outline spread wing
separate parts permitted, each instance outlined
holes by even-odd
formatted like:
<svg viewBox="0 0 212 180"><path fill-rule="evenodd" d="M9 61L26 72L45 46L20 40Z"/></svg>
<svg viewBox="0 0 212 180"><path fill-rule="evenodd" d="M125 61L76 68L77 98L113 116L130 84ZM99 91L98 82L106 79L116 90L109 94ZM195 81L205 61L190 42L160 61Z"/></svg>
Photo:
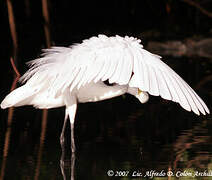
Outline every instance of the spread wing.
<svg viewBox="0 0 212 180"><path fill-rule="evenodd" d="M133 66L134 75L131 80L130 86L137 87L142 90L147 92L152 95L156 96L160 96L165 99L173 101L179 103L182 107L188 111L192 111L199 115L200 113L204 114L209 113L209 110L203 101L187 83L175 72L167 65L161 61L159 56L153 54L143 49L133 49L134 59L134 68Z"/></svg>
<svg viewBox="0 0 212 180"><path fill-rule="evenodd" d="M69 48L59 47L55 47L46 50L42 58L30 62L31 67L29 70L21 79L33 85L39 83L48 82L48 85L44 85L51 93L55 93L55 96L60 95L66 88L70 88L71 91L80 87L92 81L96 82L100 80L104 81L108 79L110 83L117 83L121 85L129 84L132 87L137 87L141 90L150 93L151 95L160 96L165 99L171 100L180 104L184 109L195 112L196 114L203 113L201 114L209 113L207 106L188 84L168 66L160 60L160 57L150 53L144 49L139 40L127 37L123 38L118 36L114 37L108 37L100 34L98 37L93 37L87 40L84 40L82 44L75 45Z"/></svg>
<svg viewBox="0 0 212 180"><path fill-rule="evenodd" d="M28 62L31 67L21 78L22 83L23 82L27 81L27 83L35 84L39 84L47 81L49 85L49 92L54 93L56 96L64 92L65 88L70 88L71 91L76 88L80 89L79 88L87 83L92 81L96 82L100 80L104 81L108 79L110 83L117 83L121 85L128 84L130 80L132 74L133 68L133 59L130 51L128 47L129 43L124 39L118 36L111 38L109 38L103 35L99 35L98 37L93 37L87 40L84 40L82 44L75 45L68 48L62 47L53 47L49 49L45 49L43 54L41 58Z"/></svg>

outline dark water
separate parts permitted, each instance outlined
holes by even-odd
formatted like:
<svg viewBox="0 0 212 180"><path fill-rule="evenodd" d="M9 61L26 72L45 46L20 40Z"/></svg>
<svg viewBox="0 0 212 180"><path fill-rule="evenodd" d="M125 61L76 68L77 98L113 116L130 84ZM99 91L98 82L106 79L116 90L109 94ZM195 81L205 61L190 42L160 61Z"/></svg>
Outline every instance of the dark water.
<svg viewBox="0 0 212 180"><path fill-rule="evenodd" d="M178 175L182 179L212 179L212 118L210 115L204 116L197 116L192 113L186 112L177 104L163 100L158 97L151 97L148 103L144 104L140 104L135 98L129 95L126 95L105 101L96 103L79 104L75 124L75 135L77 152L75 156L71 156L70 149L70 128L66 128L66 147L63 154L60 146L59 139L63 123L64 112L64 108L48 110L48 120L42 120L42 111L29 107L22 107L14 109L11 125L8 125L8 110L1 110L0 133L0 180L35 179L43 179L47 180L62 179L98 179L151 179L177 179ZM166 58L168 64L174 68L197 92L211 109L212 96L211 81L205 83L201 80L211 74L211 66L210 60L204 59ZM173 173L173 177L167 177L167 171ZM9 85L3 89L9 89Z"/></svg>

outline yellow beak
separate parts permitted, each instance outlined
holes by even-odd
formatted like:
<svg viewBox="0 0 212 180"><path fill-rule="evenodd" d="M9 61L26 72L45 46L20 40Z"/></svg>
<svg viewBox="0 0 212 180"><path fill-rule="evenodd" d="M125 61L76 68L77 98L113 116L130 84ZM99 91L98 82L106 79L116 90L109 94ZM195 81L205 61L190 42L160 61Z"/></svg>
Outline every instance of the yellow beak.
<svg viewBox="0 0 212 180"><path fill-rule="evenodd" d="M139 96L142 92L139 88L138 90L138 94Z"/></svg>

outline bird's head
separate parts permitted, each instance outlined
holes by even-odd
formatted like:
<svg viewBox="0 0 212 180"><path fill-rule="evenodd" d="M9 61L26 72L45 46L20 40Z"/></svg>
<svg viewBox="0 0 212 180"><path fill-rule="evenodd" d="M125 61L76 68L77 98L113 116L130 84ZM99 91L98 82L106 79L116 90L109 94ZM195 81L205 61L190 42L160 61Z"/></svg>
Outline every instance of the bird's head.
<svg viewBox="0 0 212 180"><path fill-rule="evenodd" d="M138 100L142 103L146 103L148 101L149 97L148 93L143 91L138 88L134 87L128 87L127 93L128 93L135 96L137 99L138 97Z"/></svg>
<svg viewBox="0 0 212 180"><path fill-rule="evenodd" d="M137 91L137 95L136 93L135 97L138 98L141 103L145 103L149 100L149 96L147 92L141 91L138 87Z"/></svg>

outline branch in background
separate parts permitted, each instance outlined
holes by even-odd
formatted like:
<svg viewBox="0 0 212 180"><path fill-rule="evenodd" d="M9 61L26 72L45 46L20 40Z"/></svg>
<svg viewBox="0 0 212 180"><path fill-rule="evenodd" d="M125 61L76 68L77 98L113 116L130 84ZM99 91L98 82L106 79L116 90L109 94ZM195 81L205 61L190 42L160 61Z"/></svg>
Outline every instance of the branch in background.
<svg viewBox="0 0 212 180"><path fill-rule="evenodd" d="M199 89L207 83L212 81L212 75L209 75L205 77L196 85L196 89Z"/></svg>
<svg viewBox="0 0 212 180"><path fill-rule="evenodd" d="M12 40L13 42L13 48L14 48L13 50L14 60L16 64L16 58L18 46L18 42L16 32L16 28L14 18L13 9L12 5L11 0L7 0L8 14L10 28Z"/></svg>
<svg viewBox="0 0 212 180"><path fill-rule="evenodd" d="M197 8L198 9L204 14L211 18L212 18L212 12L210 12L198 4L198 3L191 0L180 0L183 1L188 4L192 6Z"/></svg>
<svg viewBox="0 0 212 180"><path fill-rule="evenodd" d="M25 0L25 10L27 18L29 18L31 14L30 8L30 4L29 0Z"/></svg>
<svg viewBox="0 0 212 180"><path fill-rule="evenodd" d="M50 31L49 24L50 26L49 20L48 7L47 0L42 0L42 10L45 24L44 22L44 28L46 40L47 48L50 48L51 44L50 35Z"/></svg>
<svg viewBox="0 0 212 180"><path fill-rule="evenodd" d="M15 63L13 58L11 56L10 61L11 63L16 76L11 87L11 91L15 89L16 87L16 85L20 77L20 74L17 68L16 67Z"/></svg>

